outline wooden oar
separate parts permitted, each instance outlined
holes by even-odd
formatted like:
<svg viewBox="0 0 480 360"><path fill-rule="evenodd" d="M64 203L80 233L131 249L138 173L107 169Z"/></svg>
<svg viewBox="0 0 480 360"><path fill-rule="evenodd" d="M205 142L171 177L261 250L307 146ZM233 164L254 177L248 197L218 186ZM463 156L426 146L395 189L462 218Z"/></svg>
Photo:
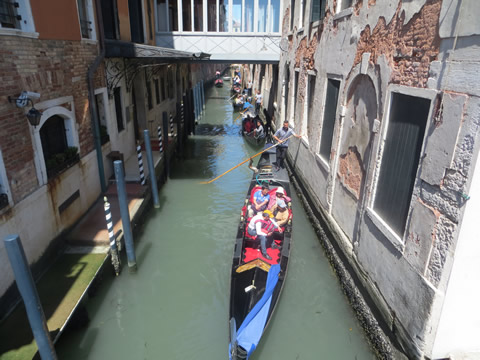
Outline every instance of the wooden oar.
<svg viewBox="0 0 480 360"><path fill-rule="evenodd" d="M242 165L243 164L252 159L273 148L277 146L291 138L291 137L295 135L292 134L287 138L269 147L258 153L243 161L237 165L232 168L228 170L222 174L211 180L205 182L201 182L201 184L207 184L211 183L215 181L226 174Z"/></svg>
<svg viewBox="0 0 480 360"><path fill-rule="evenodd" d="M236 116L238 117L234 119L234 124L243 114L244 113L248 110L248 108L242 111L240 111L240 115L238 116Z"/></svg>

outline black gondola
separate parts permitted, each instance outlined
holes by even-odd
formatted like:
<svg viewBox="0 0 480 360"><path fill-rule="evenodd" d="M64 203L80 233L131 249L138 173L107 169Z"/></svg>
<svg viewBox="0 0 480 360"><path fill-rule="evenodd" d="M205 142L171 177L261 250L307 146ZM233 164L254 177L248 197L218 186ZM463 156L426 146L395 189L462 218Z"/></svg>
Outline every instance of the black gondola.
<svg viewBox="0 0 480 360"><path fill-rule="evenodd" d="M229 356L232 360L248 359L255 348L269 323L277 303L286 278L288 261L290 255L291 233L292 229L291 222L292 213L290 200L287 196L289 219L282 232L275 232L272 237L267 243L267 253L271 258L271 260L266 259L261 253L258 242L246 233L249 222L248 213L248 206L252 201L254 192L264 184L269 184L271 194L275 193L279 187L283 187L285 196L290 195L289 180L286 170L274 168L273 164L276 159L275 148L271 148L262 154L256 169L252 168L255 172L250 184L241 217L236 238L231 273L230 306L230 333ZM274 250L269 244L270 241L275 242L277 246Z"/></svg>
<svg viewBox="0 0 480 360"><path fill-rule="evenodd" d="M265 129L265 126L262 120L252 112L247 111L243 114L242 125L242 134L246 141L251 145L255 147L259 147L264 145L266 138L265 134L265 130L259 135L255 130L257 121L260 121L263 129Z"/></svg>

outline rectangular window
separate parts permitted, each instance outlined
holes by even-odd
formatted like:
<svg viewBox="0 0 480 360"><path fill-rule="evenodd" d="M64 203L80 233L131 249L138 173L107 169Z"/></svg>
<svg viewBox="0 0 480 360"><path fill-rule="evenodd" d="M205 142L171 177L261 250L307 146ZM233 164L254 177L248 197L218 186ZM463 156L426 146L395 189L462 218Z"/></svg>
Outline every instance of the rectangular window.
<svg viewBox="0 0 480 360"><path fill-rule="evenodd" d="M194 31L203 31L203 0L193 0L194 4Z"/></svg>
<svg viewBox="0 0 480 360"><path fill-rule="evenodd" d="M388 127L385 139L381 164L375 196L374 207L375 212L388 224L397 235L402 236L404 231L419 162L430 106L430 100L398 93L392 93Z"/></svg>
<svg viewBox="0 0 480 360"><path fill-rule="evenodd" d="M155 92L156 102L157 106L160 102L160 98L159 85L159 81L160 80L156 79L154 81Z"/></svg>
<svg viewBox="0 0 480 360"><path fill-rule="evenodd" d="M169 0L168 2L169 16L169 31L178 31L178 5L177 0Z"/></svg>
<svg viewBox="0 0 480 360"><path fill-rule="evenodd" d="M125 129L124 128L123 115L122 108L121 89L122 88L118 87L114 89L114 96L115 108L118 132L120 132Z"/></svg>
<svg viewBox="0 0 480 360"><path fill-rule="evenodd" d="M318 21L323 19L325 17L326 1L328 0L314 0L312 1L311 22L313 22Z"/></svg>
<svg viewBox="0 0 480 360"><path fill-rule="evenodd" d="M233 32L241 32L242 30L242 15L243 11L242 6L242 0L231 0L233 1L232 12L232 24Z"/></svg>
<svg viewBox="0 0 480 360"><path fill-rule="evenodd" d="M191 6L191 0L183 0L182 4L183 4L182 10L183 30L184 31L192 31Z"/></svg>
<svg viewBox="0 0 480 360"><path fill-rule="evenodd" d="M245 7L244 14L244 32L253 32L254 30L253 25L254 27L254 0L244 0Z"/></svg>
<svg viewBox="0 0 480 360"><path fill-rule="evenodd" d="M157 30L160 32L164 32L168 31L167 20L167 1L165 0L157 0Z"/></svg>
<svg viewBox="0 0 480 360"><path fill-rule="evenodd" d="M309 73L307 83L307 99L305 108L304 119L302 126L302 130L301 132L304 138L308 140L308 124L310 120L311 118L312 120L313 106L313 102L315 90L315 86L316 76L314 75L310 75Z"/></svg>
<svg viewBox="0 0 480 360"><path fill-rule="evenodd" d="M258 0L258 19L257 24L258 32L267 32L268 12L268 0Z"/></svg>
<svg viewBox="0 0 480 360"><path fill-rule="evenodd" d="M89 19L88 12L87 3L86 5L86 0L77 0L78 11L80 24L81 34L82 38L91 39L92 23Z"/></svg>
<svg viewBox="0 0 480 360"><path fill-rule="evenodd" d="M222 32L228 32L229 30L228 22L229 20L228 12L229 10L229 0L219 0L219 31Z"/></svg>
<svg viewBox="0 0 480 360"><path fill-rule="evenodd" d="M323 120L323 124L321 133L320 148L319 152L321 156L325 161L329 162L330 158L332 141L335 122L339 91L340 85L340 81L331 79L328 79L327 84L327 90L325 102L325 107Z"/></svg>
<svg viewBox="0 0 480 360"><path fill-rule="evenodd" d="M18 2L11 0L0 0L0 23L2 28L21 29L20 22L23 19L18 14L17 10L19 6Z"/></svg>
<svg viewBox="0 0 480 360"><path fill-rule="evenodd" d="M269 29L268 30L274 33L276 33L280 32L280 0L270 0L270 4L269 17L269 26L268 24Z"/></svg>
<svg viewBox="0 0 480 360"><path fill-rule="evenodd" d="M119 32L117 12L117 4L116 0L102 0L101 3L103 24L104 28L105 38L108 39L117 40L119 36Z"/></svg>
<svg viewBox="0 0 480 360"><path fill-rule="evenodd" d="M288 112L289 98L289 94L290 76L290 71L288 67L286 68L285 77L284 88L284 92L285 112L285 116L287 116Z"/></svg>
<svg viewBox="0 0 480 360"><path fill-rule="evenodd" d="M161 101L164 101L166 99L165 86L165 81L163 75L160 79L161 91Z"/></svg>
<svg viewBox="0 0 480 360"><path fill-rule="evenodd" d="M151 88L151 81L146 81L147 98L148 108L150 111L153 107L152 93Z"/></svg>
<svg viewBox="0 0 480 360"><path fill-rule="evenodd" d="M306 4L307 0L302 0L302 20L301 25L302 23L302 28L305 27L307 22L305 18L306 8Z"/></svg>
<svg viewBox="0 0 480 360"><path fill-rule="evenodd" d="M217 13L216 0L207 0L207 26L208 26L207 30L210 32L216 32L217 30Z"/></svg>
<svg viewBox="0 0 480 360"><path fill-rule="evenodd" d="M353 0L340 0L339 4L340 6L339 11L352 7L353 3Z"/></svg>
<svg viewBox="0 0 480 360"><path fill-rule="evenodd" d="M293 31L294 27L295 9L295 0L290 0L290 31Z"/></svg>
<svg viewBox="0 0 480 360"><path fill-rule="evenodd" d="M168 89L168 95L169 99L173 99L174 97L174 83L173 68L169 68L168 70L167 77L168 75L167 79L168 85L167 83Z"/></svg>
<svg viewBox="0 0 480 360"><path fill-rule="evenodd" d="M296 109L298 96L298 92L299 74L299 70L295 70L294 79L294 85L293 110L293 114L292 118L295 119L296 113ZM293 122L294 124L294 121Z"/></svg>

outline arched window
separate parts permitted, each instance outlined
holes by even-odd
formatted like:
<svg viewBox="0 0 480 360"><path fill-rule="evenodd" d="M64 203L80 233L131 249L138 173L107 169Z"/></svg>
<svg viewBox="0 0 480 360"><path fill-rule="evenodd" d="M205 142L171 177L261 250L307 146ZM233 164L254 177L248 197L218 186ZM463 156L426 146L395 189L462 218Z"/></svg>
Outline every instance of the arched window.
<svg viewBox="0 0 480 360"><path fill-rule="evenodd" d="M51 178L78 161L78 149L75 147L68 147L64 118L57 115L49 117L40 129L40 137L48 178Z"/></svg>

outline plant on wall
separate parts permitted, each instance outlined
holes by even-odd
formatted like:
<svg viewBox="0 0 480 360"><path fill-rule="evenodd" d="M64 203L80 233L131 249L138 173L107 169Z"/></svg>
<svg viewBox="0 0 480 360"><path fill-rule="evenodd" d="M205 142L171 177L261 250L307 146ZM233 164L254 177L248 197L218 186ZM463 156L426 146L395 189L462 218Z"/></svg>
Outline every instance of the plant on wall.
<svg viewBox="0 0 480 360"><path fill-rule="evenodd" d="M79 161L78 147L68 147L64 152L55 154L50 157L46 160L46 164L47 174L49 178L54 176L58 174L67 169Z"/></svg>

